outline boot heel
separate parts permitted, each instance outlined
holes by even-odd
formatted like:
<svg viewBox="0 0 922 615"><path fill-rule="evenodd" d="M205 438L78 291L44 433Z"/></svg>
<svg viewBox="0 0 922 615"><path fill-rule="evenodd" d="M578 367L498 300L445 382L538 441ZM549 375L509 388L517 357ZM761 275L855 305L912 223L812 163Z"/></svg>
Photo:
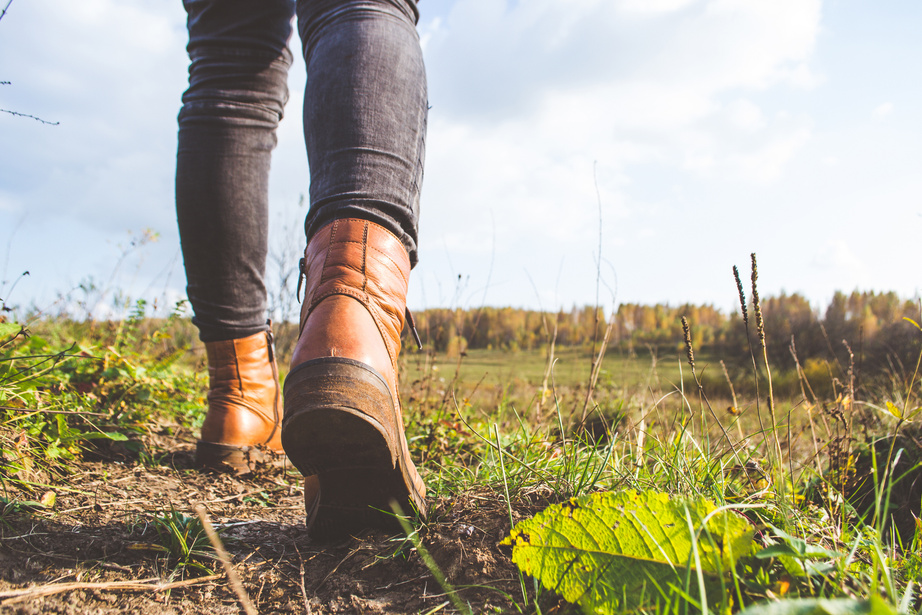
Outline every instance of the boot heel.
<svg viewBox="0 0 922 615"><path fill-rule="evenodd" d="M320 500L311 532L314 538L325 540L335 539L368 526L399 531L399 523L390 513L393 500L408 514L415 508L424 514L423 487L412 463L401 456L403 428L385 379L368 365L348 358L326 357L301 363L287 376L284 387L285 413L282 431L282 443L290 461L306 476L318 475L320 483Z"/></svg>

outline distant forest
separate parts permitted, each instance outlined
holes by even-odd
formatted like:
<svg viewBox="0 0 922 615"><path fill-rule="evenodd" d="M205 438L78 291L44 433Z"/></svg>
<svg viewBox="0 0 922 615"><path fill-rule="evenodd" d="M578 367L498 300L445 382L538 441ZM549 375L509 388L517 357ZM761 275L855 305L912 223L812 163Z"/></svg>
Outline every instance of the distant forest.
<svg viewBox="0 0 922 615"><path fill-rule="evenodd" d="M432 309L414 314L417 327L424 342L436 350L454 354L469 349L532 350L547 346L552 339L558 347L589 347L601 338L612 321L608 352L639 353L680 350L684 346L681 319L684 315L690 324L692 341L696 352L707 352L728 360L749 358L745 324L740 313L725 314L711 305L641 305L624 303L613 314L588 306L552 313L512 308ZM761 302L769 359L773 365L784 368L794 367L792 340L799 362L815 359L858 365L872 370L885 369L912 373L922 346L922 332L905 318L921 323L919 301L901 299L894 293L856 292L849 294L837 293L823 312L816 311L803 296L795 293L763 298ZM748 309L752 344L758 344L751 304Z"/></svg>

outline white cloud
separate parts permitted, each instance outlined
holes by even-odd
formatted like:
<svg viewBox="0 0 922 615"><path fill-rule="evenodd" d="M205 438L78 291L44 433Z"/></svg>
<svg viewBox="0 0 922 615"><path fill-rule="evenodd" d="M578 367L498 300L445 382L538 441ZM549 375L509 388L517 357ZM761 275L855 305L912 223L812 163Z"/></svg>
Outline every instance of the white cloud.
<svg viewBox="0 0 922 615"><path fill-rule="evenodd" d="M889 102L886 102L879 105L873 110L871 115L873 119L880 120L892 114L893 110L893 104Z"/></svg>
<svg viewBox="0 0 922 615"><path fill-rule="evenodd" d="M849 97L848 92L881 92L843 50L854 39L840 20L820 20L838 6L811 0L444 0L423 6L421 33L429 73L431 110L421 234L422 261L414 277L449 289L445 271L492 277L487 302L528 304L535 294L522 271L535 276L538 296L581 302L594 288L600 200L604 257L616 265L625 297L637 300L637 288L656 286L644 299L712 300L705 272L724 268L728 249L746 255L754 247L755 210L774 212L778 226L795 214L800 222L784 231L803 233L796 245L811 245L819 228L835 237L848 234L835 224L916 218L919 187L906 180L918 166L917 119L892 110L918 107L899 83L888 89L887 101ZM15 4L2 23L0 78L14 82L0 90L3 106L62 121L58 128L0 115L5 145L0 151L0 228L26 217L10 260L32 270L36 281L62 269L60 261L40 266L46 240L73 257L66 265L71 280L105 269L112 257L97 248L114 235L151 226L164 234L156 258L171 259L177 248L172 189L177 114L186 77L184 16L179 0L91 0L75 3L36 0ZM299 122L303 68L292 70L292 98L280 131L270 186L274 212L294 221L304 213L293 205L307 189L306 164ZM797 254L796 272L839 263L835 285L845 288L869 253L848 253L848 245L827 245L814 257ZM695 275L665 279L683 257L675 237L697 237ZM842 118L860 121L862 110L894 130L850 130ZM766 242L766 265L790 251ZM872 205L842 209L865 190ZM479 303L485 279L469 285ZM818 62L813 54L819 40L825 46ZM875 42L868 38L860 49L872 52ZM912 57L912 42L899 57ZM890 236L881 221L877 236Z"/></svg>
<svg viewBox="0 0 922 615"><path fill-rule="evenodd" d="M634 3L591 1L561 3L548 1L512 3L500 0L458 0L447 18L423 26L436 104L455 116L501 121L534 111L546 96L560 91L615 84L632 91L647 90L641 101L662 107L663 101L709 98L725 90L744 87L762 89L781 82L802 86L819 24L820 0L663 2L639 17Z"/></svg>
<svg viewBox="0 0 922 615"><path fill-rule="evenodd" d="M638 224L650 229L654 210L676 217L668 195L645 195L651 188L634 180L640 169L651 169L648 181L678 183L685 176L763 184L779 180L793 157L809 142L813 130L809 119L768 109L757 98L770 88L806 88L816 84L809 65L820 23L820 0L665 0L654 2L595 0L513 2L506 0L457 0L448 14L422 26L430 78L431 119L423 218L422 247L431 254L449 244L470 255L490 253L493 220L503 257L533 262L536 248L572 259L593 255L599 219L595 181L603 204L604 257L625 244L641 250ZM433 194L441 195L435 207L467 212L464 219L427 210Z"/></svg>
<svg viewBox="0 0 922 615"><path fill-rule="evenodd" d="M694 4L696 0L621 0L620 5L624 11L645 14L656 14L673 12Z"/></svg>
<svg viewBox="0 0 922 615"><path fill-rule="evenodd" d="M856 256L849 242L843 239L828 239L821 245L817 247L813 255L812 262L813 266L825 270L834 272L841 277L854 280L856 284L866 283L868 276L867 268L862 259ZM847 275L840 275L844 269Z"/></svg>
<svg viewBox="0 0 922 615"><path fill-rule="evenodd" d="M6 192L0 191L0 212L13 213L17 212L21 210L21 206L15 196Z"/></svg>
<svg viewBox="0 0 922 615"><path fill-rule="evenodd" d="M791 159L809 140L812 134L812 128L805 122L800 125L795 122L780 127L768 138L755 143L751 149L740 149L728 155L727 160L729 168L740 178L758 183L770 182L781 177L785 166Z"/></svg>
<svg viewBox="0 0 922 615"><path fill-rule="evenodd" d="M148 225L173 225L170 160L175 156L176 115L185 83L184 32L180 6L166 12L162 3L103 0L61 4L44 0L16 6L1 25L6 28L0 54L18 59L10 64L11 91L22 98L16 108L61 123L56 126L45 126L32 121L4 122L10 145L2 161L14 180L24 211L32 218L72 213L91 223L116 231ZM19 24L43 25L42 35Z"/></svg>
<svg viewBox="0 0 922 615"><path fill-rule="evenodd" d="M735 147L724 127L699 125L724 112L731 129L758 133L768 125L761 107L744 95L727 104L720 101L725 93L760 90L773 85L801 86L803 81L790 76L802 74L812 51L819 23L819 1L792 0L783 2L679 1L657 3L639 19L636 2L512 3L493 0L458 0L447 18L425 26L434 118L465 127L474 141L479 133L522 134L536 143L531 155L562 162L567 156L601 159L612 165L672 159L677 166L688 160L704 160L734 155L720 150ZM766 134L766 146L773 137L777 147L778 135ZM712 151L701 152L702 140ZM435 129L431 141L442 138Z"/></svg>
<svg viewBox="0 0 922 615"><path fill-rule="evenodd" d="M766 126L766 121L762 110L758 105L747 99L743 98L734 101L725 107L729 123L733 126L747 132L755 132L760 130Z"/></svg>

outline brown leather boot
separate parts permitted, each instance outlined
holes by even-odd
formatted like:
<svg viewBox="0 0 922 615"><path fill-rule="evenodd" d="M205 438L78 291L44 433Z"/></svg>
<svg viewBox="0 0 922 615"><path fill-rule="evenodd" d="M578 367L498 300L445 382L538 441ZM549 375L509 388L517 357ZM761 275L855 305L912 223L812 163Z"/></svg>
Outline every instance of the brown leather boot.
<svg viewBox="0 0 922 615"><path fill-rule="evenodd" d="M196 464L202 467L241 474L254 470L257 464L281 459L282 454L280 424L282 409L277 367L274 355L271 332L266 331L239 339L206 343L210 385L208 396L208 409L196 450Z"/></svg>
<svg viewBox="0 0 922 615"><path fill-rule="evenodd" d="M410 262L404 245L386 229L365 220L347 219L332 222L318 231L308 245L300 268L307 281L301 313L301 332L292 357L292 369L285 381L285 413L281 439L289 459L305 475L319 475L320 499L311 530L314 539L329 540L369 527L400 529L394 517L378 511L390 511L393 500L408 514L414 509L425 516L425 487L408 453L397 391L397 358L400 348L400 334L404 324Z"/></svg>

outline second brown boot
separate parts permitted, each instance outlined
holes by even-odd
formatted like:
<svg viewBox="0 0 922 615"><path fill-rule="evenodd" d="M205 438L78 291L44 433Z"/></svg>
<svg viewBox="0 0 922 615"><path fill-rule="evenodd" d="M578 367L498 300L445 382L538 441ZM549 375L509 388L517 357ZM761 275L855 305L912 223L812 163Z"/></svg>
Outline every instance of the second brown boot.
<svg viewBox="0 0 922 615"><path fill-rule="evenodd" d="M240 474L253 471L258 464L279 460L283 457L280 426L282 411L278 374L270 332L266 331L239 339L205 343L209 373L208 409L196 450L196 464L201 467Z"/></svg>

